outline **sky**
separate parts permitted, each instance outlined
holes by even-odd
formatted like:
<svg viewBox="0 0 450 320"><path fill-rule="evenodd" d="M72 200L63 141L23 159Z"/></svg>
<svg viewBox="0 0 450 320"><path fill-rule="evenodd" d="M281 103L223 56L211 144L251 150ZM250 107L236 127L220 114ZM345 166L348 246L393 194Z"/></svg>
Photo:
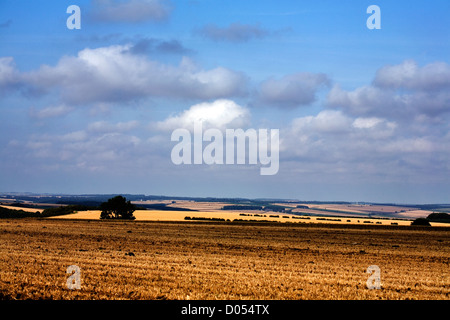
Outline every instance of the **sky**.
<svg viewBox="0 0 450 320"><path fill-rule="evenodd" d="M450 2L446 0L421 1L345 0L341 1L193 0L75 0L46 1L0 0L0 192L20 192L78 194L99 193L207 197L279 198L318 201L386 202L408 204L431 203L450 203L450 37L448 20ZM194 123L201 120L204 130L225 134L227 130L279 130L279 146L279 170L274 175L261 175L262 162L237 164L175 164L170 155L180 140L172 141L172 133L180 128L194 135ZM370 5L379 6L379 17L367 10ZM79 19L69 10L72 4L80 9ZM380 24L380 29L369 28L372 17ZM69 27L79 21L79 29ZM210 142L204 140L202 147L206 148Z"/></svg>

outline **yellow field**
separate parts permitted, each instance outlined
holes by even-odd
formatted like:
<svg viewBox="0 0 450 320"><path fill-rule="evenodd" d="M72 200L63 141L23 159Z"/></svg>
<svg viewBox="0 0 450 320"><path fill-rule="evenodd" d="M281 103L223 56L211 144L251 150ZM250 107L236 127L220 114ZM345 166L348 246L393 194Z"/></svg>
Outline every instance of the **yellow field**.
<svg viewBox="0 0 450 320"><path fill-rule="evenodd" d="M41 212L45 209L29 208L23 207L11 206L5 205L1 205L0 207L3 207L8 209L17 210L21 210L27 212Z"/></svg>
<svg viewBox="0 0 450 320"><path fill-rule="evenodd" d="M448 300L450 296L450 228L395 227L366 225L226 223L114 221L51 219L31 219L0 219L0 299L192 299L222 300L231 299L272 300L332 299L337 300L372 299L421 299ZM373 264L380 267L381 289L367 289L367 268ZM71 264L80 267L80 290L69 290L66 283L69 276L66 271Z"/></svg>
<svg viewBox="0 0 450 320"><path fill-rule="evenodd" d="M137 210L133 213L137 221L184 221L185 217L198 218L212 218L223 219L232 221L236 219L262 221L270 221L284 223L315 223L338 224L355 224L392 225L407 226L411 225L411 221L407 220L393 219L350 218L327 216L322 217L304 216L289 214L269 212L262 213L259 211L247 211L243 212L225 211L183 211L149 210ZM52 217L48 219L86 219L95 220L100 219L100 215L101 211L97 210L91 211L84 211L66 215ZM432 222L431 226L441 226L445 227L450 225L443 223L438 223Z"/></svg>

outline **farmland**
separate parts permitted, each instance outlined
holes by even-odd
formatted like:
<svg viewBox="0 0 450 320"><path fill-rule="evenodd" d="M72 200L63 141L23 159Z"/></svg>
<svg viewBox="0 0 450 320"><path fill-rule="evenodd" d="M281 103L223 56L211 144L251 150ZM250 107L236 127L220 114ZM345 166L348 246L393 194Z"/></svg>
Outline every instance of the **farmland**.
<svg viewBox="0 0 450 320"><path fill-rule="evenodd" d="M273 212L265 213L254 211L196 211L191 212L162 210L135 210L134 215L138 221L176 221L180 222L184 220L214 220L231 221L264 222L295 223L355 224L399 225L402 226L409 226L412 221L404 219L391 219L369 218L348 217L328 216L307 216L295 214L281 214ZM96 220L100 219L100 215L101 211L97 210L92 210L88 211L82 211L71 214L61 216L51 217L51 219L79 219ZM449 226L446 223L432 222L432 226Z"/></svg>
<svg viewBox="0 0 450 320"><path fill-rule="evenodd" d="M83 219L25 219L0 219L0 299L181 299L253 299L257 300L286 299L293 300L310 299L425 299L448 300L450 296L450 227L413 227L409 226L295 223L212 222L176 221L107 221ZM78 265L81 271L81 289L68 290L66 268L71 265ZM380 267L381 289L368 290L366 283L369 276L366 271L372 264ZM182 212L183 217L192 213Z"/></svg>

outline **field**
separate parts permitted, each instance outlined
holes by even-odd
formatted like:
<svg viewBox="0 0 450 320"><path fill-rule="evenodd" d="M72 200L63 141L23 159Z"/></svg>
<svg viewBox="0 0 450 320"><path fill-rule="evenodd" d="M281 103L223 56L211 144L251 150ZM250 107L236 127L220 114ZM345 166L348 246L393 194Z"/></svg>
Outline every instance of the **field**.
<svg viewBox="0 0 450 320"><path fill-rule="evenodd" d="M211 211L181 211L159 210L136 210L133 214L137 221L184 221L186 217L194 219L221 219L226 221L243 220L247 221L262 222L267 221L283 223L304 223L347 224L365 224L392 225L407 226L411 225L411 221L404 219L370 218L366 216L362 217L318 216L304 216L296 214L292 214L272 212L262 212L254 210L238 211L225 211L221 210ZM61 216L51 217L51 219L84 219L95 220L100 218L101 211L96 210L90 211L82 211L71 214ZM435 222L431 222L431 226L449 226L445 223Z"/></svg>
<svg viewBox="0 0 450 320"><path fill-rule="evenodd" d="M1 205L0 207L6 208L7 209L18 210L22 210L26 212L42 212L43 210L44 209L30 208L21 207L13 206Z"/></svg>
<svg viewBox="0 0 450 320"><path fill-rule="evenodd" d="M321 215L359 217L373 217L397 219L414 219L420 217L426 217L434 211L427 210L423 210L413 207L405 207L400 205L350 204L335 204L331 203L325 204L316 204L297 202L289 202L277 203L273 203L281 207L289 208L293 213L298 214ZM163 203L169 207L178 208L183 208L201 211L214 212L223 212L221 207L231 204L226 202L202 202L182 200L178 201L165 200L159 201L153 201L133 201L136 205L149 204L159 204Z"/></svg>
<svg viewBox="0 0 450 320"><path fill-rule="evenodd" d="M302 223L201 222L185 221L108 221L77 219L26 219L0 219L0 298L7 299L202 299L210 300L219 299L283 300L318 299L423 299L446 300L450 299L450 227L429 228L404 226L320 224ZM68 276L66 270L69 265L77 265L81 271L81 289L69 290L66 284ZM365 270L373 264L380 267L381 289L368 290L366 282L370 276ZM192 212L181 212L186 216Z"/></svg>

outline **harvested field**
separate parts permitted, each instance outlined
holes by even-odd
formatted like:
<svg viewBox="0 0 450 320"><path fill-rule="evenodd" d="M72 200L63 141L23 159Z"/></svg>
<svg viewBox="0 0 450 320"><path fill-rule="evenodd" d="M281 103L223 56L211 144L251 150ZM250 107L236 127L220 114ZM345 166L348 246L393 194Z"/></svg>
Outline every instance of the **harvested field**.
<svg viewBox="0 0 450 320"><path fill-rule="evenodd" d="M397 227L362 225L227 223L113 221L52 219L2 219L0 223L0 299L233 299L253 299L257 300L284 299L294 300L303 299L429 299L444 300L450 298L450 228ZM81 290L68 290L66 268L71 265L78 265L81 271ZM369 276L366 271L370 265L378 265L381 271L381 289L368 290L366 283Z"/></svg>
<svg viewBox="0 0 450 320"><path fill-rule="evenodd" d="M410 218L414 219L420 217L426 217L433 212L432 211L424 210L420 210L416 208L396 206L378 205L352 205L330 204L325 205L310 205L310 208L329 211L342 212L367 215L370 214L377 216L383 216L403 218Z"/></svg>
<svg viewBox="0 0 450 320"><path fill-rule="evenodd" d="M372 217L398 219L409 219L413 220L417 218L425 218L435 211L427 210L423 210L418 208L401 206L399 205L387 205L365 204L336 204L330 203L326 204L298 203L288 202L290 203L275 203L278 205L290 208L292 213L311 215L347 216L352 217Z"/></svg>
<svg viewBox="0 0 450 320"><path fill-rule="evenodd" d="M145 205L164 204L168 206L168 207L181 208L193 210L204 211L221 211L222 207L229 204L228 203L218 202L203 202L184 200L175 200L177 201L169 200L163 200L159 201L153 200L149 200L145 201L133 201L133 204L140 205Z"/></svg>

